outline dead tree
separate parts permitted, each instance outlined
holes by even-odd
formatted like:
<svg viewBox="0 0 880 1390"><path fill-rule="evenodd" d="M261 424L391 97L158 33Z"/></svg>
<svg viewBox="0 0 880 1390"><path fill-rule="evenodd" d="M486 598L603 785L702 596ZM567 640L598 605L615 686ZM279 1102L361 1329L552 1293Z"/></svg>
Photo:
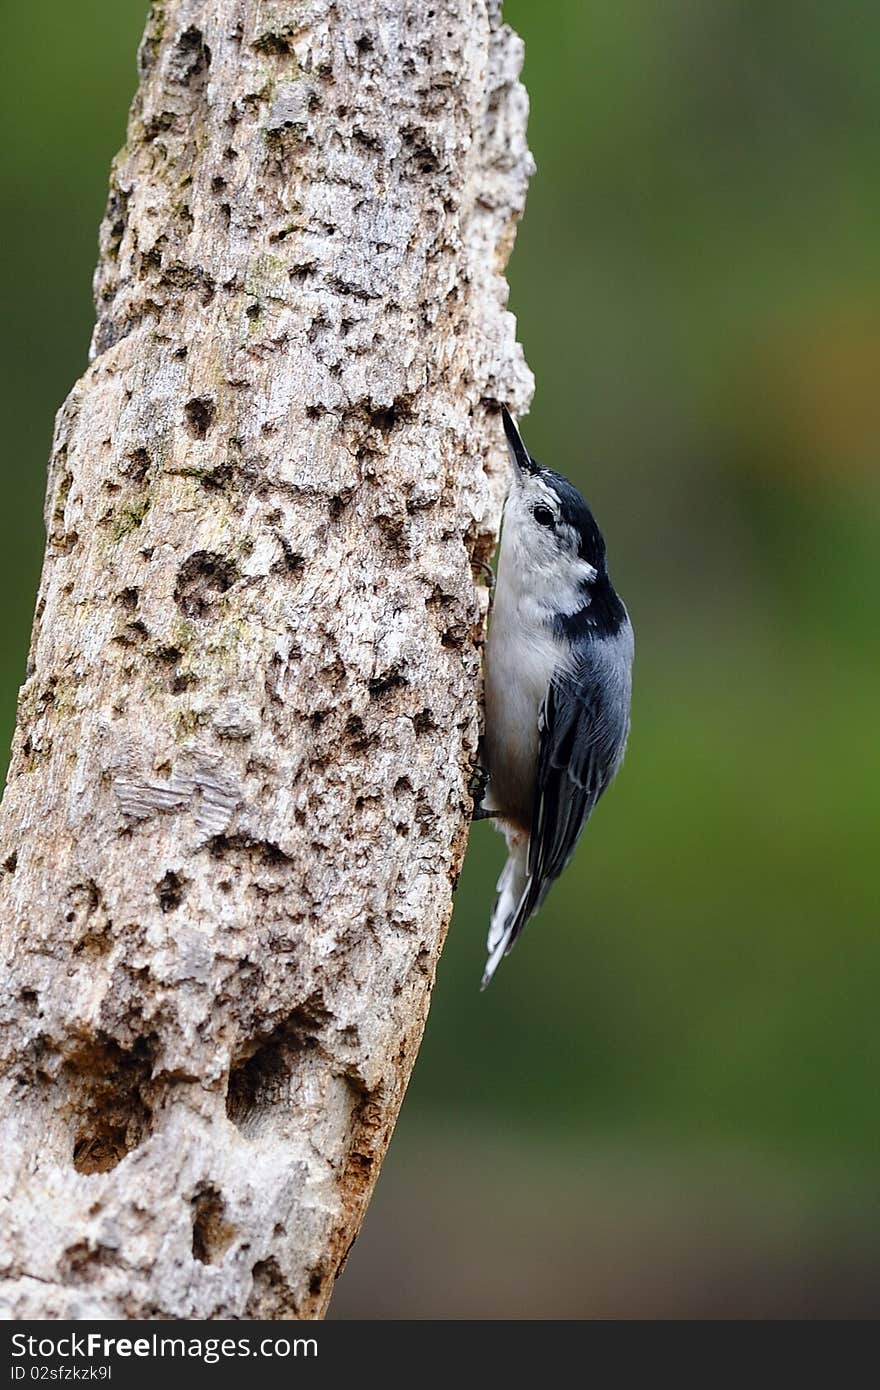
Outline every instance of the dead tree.
<svg viewBox="0 0 880 1390"><path fill-rule="evenodd" d="M10 1317L318 1317L365 1211L419 1045L467 836L485 598L475 577L494 544L506 470L495 403L526 406L531 382L516 344L503 275L530 174L520 41L502 24L497 0L168 0L154 5L139 54L140 81L101 230L92 361L58 415L47 493L47 547L2 819L2 1304Z"/></svg>

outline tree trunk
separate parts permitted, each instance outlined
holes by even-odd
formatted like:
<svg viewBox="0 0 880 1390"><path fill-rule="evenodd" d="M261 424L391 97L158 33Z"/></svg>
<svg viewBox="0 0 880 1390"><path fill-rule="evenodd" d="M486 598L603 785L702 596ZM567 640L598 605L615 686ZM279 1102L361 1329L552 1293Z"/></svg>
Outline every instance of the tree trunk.
<svg viewBox="0 0 880 1390"><path fill-rule="evenodd" d="M154 5L140 52L140 84L102 229L92 364L59 413L47 497L48 543L0 830L3 941L2 1260L4 1310L12 1317L318 1317L365 1210L418 1049L467 837L485 595L473 577L494 544L506 467L494 401L526 405L530 381L516 344L503 275L529 174L520 42L502 23L494 0L172 0Z"/></svg>

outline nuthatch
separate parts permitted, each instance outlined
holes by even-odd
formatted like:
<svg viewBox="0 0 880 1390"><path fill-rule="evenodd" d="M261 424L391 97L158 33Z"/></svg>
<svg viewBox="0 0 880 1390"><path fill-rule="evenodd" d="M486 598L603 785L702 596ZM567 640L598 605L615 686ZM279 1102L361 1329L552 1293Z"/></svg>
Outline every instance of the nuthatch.
<svg viewBox="0 0 880 1390"><path fill-rule="evenodd" d="M609 579L604 539L585 500L568 480L532 459L508 410L501 409L514 474L505 509L491 621L486 650L486 726L484 747L487 781L479 814L495 818L507 839L508 858L498 883L498 896L491 921L483 989L568 863L590 815L622 763L629 727L634 637L628 614Z"/></svg>

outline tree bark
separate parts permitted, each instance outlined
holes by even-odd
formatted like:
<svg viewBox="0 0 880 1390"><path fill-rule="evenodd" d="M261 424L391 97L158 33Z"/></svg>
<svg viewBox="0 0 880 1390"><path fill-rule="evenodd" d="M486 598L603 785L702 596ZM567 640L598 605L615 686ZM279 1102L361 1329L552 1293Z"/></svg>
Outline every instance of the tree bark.
<svg viewBox="0 0 880 1390"><path fill-rule="evenodd" d="M47 497L48 542L0 829L2 870L2 1305L9 1317L320 1317L365 1210L418 1049L467 837L486 591L473 578L494 545L506 470L494 402L526 407L531 382L516 344L503 275L530 173L520 47L492 0L171 0L153 7L139 55L140 81L101 232L92 363L58 415Z"/></svg>

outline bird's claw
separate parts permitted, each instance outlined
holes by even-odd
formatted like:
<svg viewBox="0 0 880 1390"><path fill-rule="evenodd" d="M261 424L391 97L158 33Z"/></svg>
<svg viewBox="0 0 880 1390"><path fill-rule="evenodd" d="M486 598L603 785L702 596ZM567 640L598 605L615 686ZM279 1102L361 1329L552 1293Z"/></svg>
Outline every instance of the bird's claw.
<svg viewBox="0 0 880 1390"><path fill-rule="evenodd" d="M495 573L488 561L482 560L478 560L474 562L477 569L483 576L486 582L486 587L488 590L490 608L494 597L496 578Z"/></svg>
<svg viewBox="0 0 880 1390"><path fill-rule="evenodd" d="M476 821L489 818L491 813L484 808L483 802L488 782L488 774L481 764L477 764L472 771L468 786L468 792L472 799L473 805L471 820Z"/></svg>

